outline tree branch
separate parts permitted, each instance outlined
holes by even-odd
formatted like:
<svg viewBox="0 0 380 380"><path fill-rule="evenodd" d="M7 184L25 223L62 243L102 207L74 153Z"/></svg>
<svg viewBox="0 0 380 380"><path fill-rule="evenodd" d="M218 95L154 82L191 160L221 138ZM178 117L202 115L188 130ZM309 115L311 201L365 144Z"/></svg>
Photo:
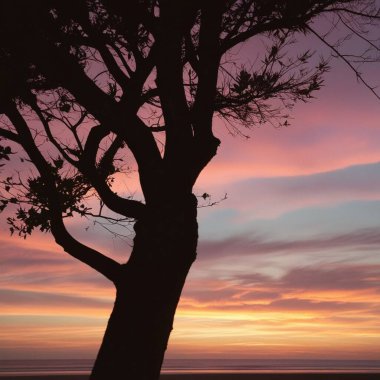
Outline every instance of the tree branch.
<svg viewBox="0 0 380 380"><path fill-rule="evenodd" d="M210 1L202 5L199 36L199 44L198 51L199 59L197 67L198 83L195 99L191 114L194 130L196 159L193 165L194 172L192 173L194 181L202 170L212 158L215 155L220 142L213 134L212 129L212 122L213 116L219 65L220 63L219 42L219 36L221 29L222 16L224 9L224 3L219 1Z"/></svg>
<svg viewBox="0 0 380 380"><path fill-rule="evenodd" d="M37 169L47 188L50 216L50 223L51 231L56 241L67 253L91 267L115 283L118 279L121 265L112 259L93 249L77 241L67 230L64 224L62 216L60 197L56 187L54 177L52 176L51 167L40 152L35 144L33 137L24 119L17 109L15 104L9 103L5 113L15 128L19 137L19 142L26 152Z"/></svg>
<svg viewBox="0 0 380 380"><path fill-rule="evenodd" d="M1 128L0 129L0 136L12 141L20 144L21 140L19 135L11 131Z"/></svg>
<svg viewBox="0 0 380 380"><path fill-rule="evenodd" d="M108 135L105 130L101 125L99 125L92 128L87 139L82 157L78 163L78 169L86 176L101 198L106 206L111 210L126 217L138 219L144 215L145 211L145 206L143 203L130 199L122 198L112 191L107 184L105 176L96 167L96 157L101 140Z"/></svg>
<svg viewBox="0 0 380 380"><path fill-rule="evenodd" d="M185 5L171 0L162 1L160 12L160 32L157 38L157 82L163 115L165 120L166 130L166 143L164 160L171 165L175 162L184 164L190 155L190 146L192 138L192 132L189 117L189 111L183 84L183 63L181 58L182 44L184 36L192 24L195 16L196 7L189 3Z"/></svg>
<svg viewBox="0 0 380 380"><path fill-rule="evenodd" d="M76 161L71 158L54 137L51 131L49 123L44 116L41 110L36 101L34 96L30 93L27 99L25 99L36 114L41 122L44 128L46 134L50 142L56 147L58 151L62 156L66 160L71 164L75 166L76 162Z"/></svg>
<svg viewBox="0 0 380 380"><path fill-rule="evenodd" d="M320 13L331 4L335 0L326 0L319 3L313 4L305 3L305 8L297 12L296 8L301 3L297 2L294 6L291 1L279 3L285 8L276 9L276 2L271 2L265 10L263 14L256 15L256 10L249 12L245 7L245 13L250 16L240 17L238 21L239 27L234 27L236 32L247 23L249 24L244 31L238 32L234 35L229 34L225 38L221 40L220 51L221 55L237 45L259 34L272 31L288 29L289 30L301 30L307 22ZM249 2L253 5L256 2ZM244 3L239 6L244 7Z"/></svg>
<svg viewBox="0 0 380 380"><path fill-rule="evenodd" d="M380 95L375 91L374 87L370 86L366 80L364 79L362 75L352 63L348 60L346 56L339 52L339 50L333 45L329 43L326 39L321 36L312 28L308 25L305 27L322 42L327 46L341 59L342 59L355 74L358 80L374 94L376 98L380 100Z"/></svg>
<svg viewBox="0 0 380 380"><path fill-rule="evenodd" d="M151 195L155 193L150 185L151 194L148 194L148 188L147 183L157 183L159 167L162 163L162 158L151 131L146 126L136 114L137 109L135 104L131 101L128 105L117 103L107 95L101 91L74 61L68 54L64 54L51 44L47 42L41 42L36 49L30 52L45 71L51 77L56 78L59 83L64 83L66 88L72 93L80 104L99 120L105 131L111 131L123 138L136 159L139 169L141 182L145 197L149 201ZM150 62L143 61L147 64L141 69L142 75L137 78L145 80L145 76L150 72ZM139 104L137 96L134 103ZM39 40L43 41L42 36ZM136 85L140 85L139 81ZM131 83L132 79L128 82Z"/></svg>
<svg viewBox="0 0 380 380"><path fill-rule="evenodd" d="M335 7L325 10L324 12L334 13L341 12L348 13L353 15L370 19L379 20L380 20L380 14L379 9L376 14L369 14L357 11L351 10L347 8Z"/></svg>

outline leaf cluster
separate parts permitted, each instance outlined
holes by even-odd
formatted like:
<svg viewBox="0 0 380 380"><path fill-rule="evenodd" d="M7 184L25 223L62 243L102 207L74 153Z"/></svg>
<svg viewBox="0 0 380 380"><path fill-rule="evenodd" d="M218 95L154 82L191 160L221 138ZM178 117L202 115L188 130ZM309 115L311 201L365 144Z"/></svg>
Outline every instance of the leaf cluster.
<svg viewBox="0 0 380 380"><path fill-rule="evenodd" d="M4 146L0 145L0 162L1 160L5 160L9 161L10 160L10 156L12 153L12 151L10 147L8 146ZM2 164L0 164L0 167L4 165ZM1 138L0 140L1 142Z"/></svg>
<svg viewBox="0 0 380 380"><path fill-rule="evenodd" d="M36 227L43 232L50 231L51 216L49 203L50 189L46 179L42 176L35 176L27 179L26 183L15 182L12 177L8 177L4 182L4 190L11 194L22 186L26 190L22 195L19 190L17 197L11 195L6 199L1 200L0 211L4 210L6 206L13 204L20 206L16 209L15 217L7 217L11 233L17 232L19 236L25 237L31 234ZM61 158L56 158L51 166L51 178L54 178L55 186L59 195L58 203L64 217L71 217L76 213L82 216L86 214L90 209L85 203L86 196L91 187L83 176L77 172L72 175L62 175L63 161Z"/></svg>

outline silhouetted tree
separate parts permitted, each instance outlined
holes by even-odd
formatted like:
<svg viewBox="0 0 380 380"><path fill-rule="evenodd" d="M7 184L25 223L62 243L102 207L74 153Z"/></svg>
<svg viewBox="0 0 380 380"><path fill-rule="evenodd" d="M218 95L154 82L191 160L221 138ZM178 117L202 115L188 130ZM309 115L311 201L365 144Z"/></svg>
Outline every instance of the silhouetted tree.
<svg viewBox="0 0 380 380"><path fill-rule="evenodd" d="M1 139L0 160L14 162L14 151L24 150L23 166L33 165L33 170L17 172L6 177L3 172L0 210L12 205L15 213L7 219L12 233L25 237L37 228L52 234L56 242L68 253L102 274L116 285L116 302L90 379L158 379L175 312L186 276L196 256L197 238L197 199L193 194L193 187L199 174L215 155L220 142L213 132L214 117L222 118L233 131L243 133L241 128L267 122L288 125L286 111L297 101L307 101L322 84L322 76L329 67L324 59L316 59L310 50L299 53L293 47L297 35L314 35L351 68L359 79L377 96L375 91L359 70L362 63L378 60L379 42L371 36L380 17L376 1L366 0L83 0L68 1L47 0L3 0L0 4L0 85ZM135 232L133 251L127 263L121 264L75 239L66 229L64 221L72 216L97 217L115 223L133 219ZM137 164L144 202L117 194L112 187L114 175L127 169L122 161L128 153ZM249 65L234 62L234 48L251 39L255 53ZM357 40L365 47L361 52L353 42L353 51L345 51L347 36ZM85 200L97 196L100 205L98 213Z"/></svg>

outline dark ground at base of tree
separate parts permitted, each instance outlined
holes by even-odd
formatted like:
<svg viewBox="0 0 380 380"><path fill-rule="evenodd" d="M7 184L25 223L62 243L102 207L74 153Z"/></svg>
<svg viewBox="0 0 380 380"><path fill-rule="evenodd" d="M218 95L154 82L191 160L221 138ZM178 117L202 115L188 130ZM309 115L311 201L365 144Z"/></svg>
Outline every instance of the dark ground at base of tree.
<svg viewBox="0 0 380 380"><path fill-rule="evenodd" d="M231 373L229 374L166 374L161 376L161 380L376 380L380 379L380 373L363 374L363 373L312 373L304 374L306 373L279 373L273 374L269 373L261 374L247 374ZM0 380L82 380L87 380L89 376L83 375L41 375L39 376L0 376Z"/></svg>

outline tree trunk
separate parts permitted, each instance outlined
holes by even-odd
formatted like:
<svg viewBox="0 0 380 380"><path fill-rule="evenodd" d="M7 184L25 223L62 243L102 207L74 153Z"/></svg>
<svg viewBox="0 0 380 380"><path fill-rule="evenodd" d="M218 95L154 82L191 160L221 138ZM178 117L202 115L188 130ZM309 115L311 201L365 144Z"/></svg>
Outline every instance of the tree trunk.
<svg viewBox="0 0 380 380"><path fill-rule="evenodd" d="M116 285L116 299L113 311L109 320L103 341L90 378L92 380L120 379L127 380L158 380L176 309L187 274L196 255L196 248L198 237L196 217L196 199L193 195L185 202L173 202L154 207L149 207L146 216L135 224L136 234L131 258L123 267L123 273L120 280Z"/></svg>

